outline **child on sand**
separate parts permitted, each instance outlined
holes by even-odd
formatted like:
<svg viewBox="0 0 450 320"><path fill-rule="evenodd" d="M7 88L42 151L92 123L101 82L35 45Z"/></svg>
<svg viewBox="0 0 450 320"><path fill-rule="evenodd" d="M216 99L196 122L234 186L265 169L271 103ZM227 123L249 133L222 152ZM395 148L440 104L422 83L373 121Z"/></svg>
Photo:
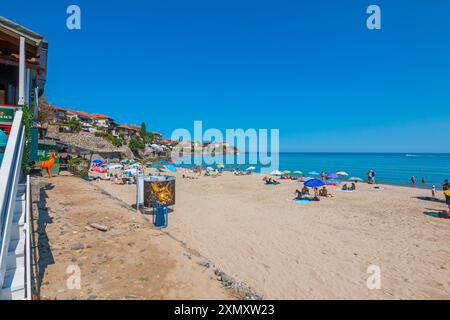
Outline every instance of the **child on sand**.
<svg viewBox="0 0 450 320"><path fill-rule="evenodd" d="M436 188L434 184L431 189L432 193L432 197L435 198L436 198Z"/></svg>

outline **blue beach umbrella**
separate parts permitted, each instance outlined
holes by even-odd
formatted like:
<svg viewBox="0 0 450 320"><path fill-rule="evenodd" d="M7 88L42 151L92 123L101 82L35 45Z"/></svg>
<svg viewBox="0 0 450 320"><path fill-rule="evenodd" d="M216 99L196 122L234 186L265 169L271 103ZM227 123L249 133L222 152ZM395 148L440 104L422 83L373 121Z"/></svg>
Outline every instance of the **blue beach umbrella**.
<svg viewBox="0 0 450 320"><path fill-rule="evenodd" d="M99 165L104 163L102 162L104 161L99 160L95 160L92 162Z"/></svg>
<svg viewBox="0 0 450 320"><path fill-rule="evenodd" d="M320 187L325 185L326 184L322 181L318 179L311 179L304 183L305 186L308 187Z"/></svg>
<svg viewBox="0 0 450 320"><path fill-rule="evenodd" d="M341 181L334 179L328 179L330 180L326 180L326 184L340 184L341 182Z"/></svg>
<svg viewBox="0 0 450 320"><path fill-rule="evenodd" d="M315 171L312 171L307 174L311 175L315 175L316 176L321 175L319 173Z"/></svg>

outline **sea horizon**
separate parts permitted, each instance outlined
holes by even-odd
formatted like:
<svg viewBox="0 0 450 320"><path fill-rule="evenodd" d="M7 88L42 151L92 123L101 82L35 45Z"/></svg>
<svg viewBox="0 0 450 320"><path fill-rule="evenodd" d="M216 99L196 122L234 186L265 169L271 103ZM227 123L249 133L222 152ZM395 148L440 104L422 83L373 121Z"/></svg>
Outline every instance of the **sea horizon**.
<svg viewBox="0 0 450 320"><path fill-rule="evenodd" d="M279 165L274 168L283 171L302 171L304 176L309 176L311 172L335 172L344 171L348 173L350 177L358 177L366 181L368 170L375 170L377 182L388 184L411 186L411 177L415 177L417 182L414 186L429 188L434 184L438 189L450 172L450 153L415 153L347 152L278 152ZM203 166L213 166L221 163L226 164L227 170L230 166L234 168L238 165L242 169L251 166L256 167L255 172L261 172L262 167L267 169L268 165L263 165L259 162L250 161L250 155L258 154L248 152L235 155L211 156L203 155L201 160L199 155L184 156L182 166L192 166L201 162ZM269 158L273 159L272 154L268 153ZM426 183L421 183L423 178Z"/></svg>

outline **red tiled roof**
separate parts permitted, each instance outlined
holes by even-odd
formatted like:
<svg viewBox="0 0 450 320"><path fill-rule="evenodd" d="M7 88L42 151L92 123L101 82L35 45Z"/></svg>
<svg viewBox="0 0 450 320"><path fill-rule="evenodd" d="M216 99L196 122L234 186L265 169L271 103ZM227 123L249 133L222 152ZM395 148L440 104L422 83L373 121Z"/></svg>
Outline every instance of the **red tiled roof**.
<svg viewBox="0 0 450 320"><path fill-rule="evenodd" d="M124 124L120 124L122 125L118 125L118 128L129 130L136 131L140 128L134 125L129 125L131 126Z"/></svg>
<svg viewBox="0 0 450 320"><path fill-rule="evenodd" d="M83 112L75 111L78 116L81 116L87 118L92 118L91 115L85 112Z"/></svg>
<svg viewBox="0 0 450 320"><path fill-rule="evenodd" d="M105 115L101 114L91 114L92 118L97 119L111 119L111 118Z"/></svg>
<svg viewBox="0 0 450 320"><path fill-rule="evenodd" d="M62 111L67 112L67 109L65 108L53 106L48 106L47 108L51 109L55 111Z"/></svg>

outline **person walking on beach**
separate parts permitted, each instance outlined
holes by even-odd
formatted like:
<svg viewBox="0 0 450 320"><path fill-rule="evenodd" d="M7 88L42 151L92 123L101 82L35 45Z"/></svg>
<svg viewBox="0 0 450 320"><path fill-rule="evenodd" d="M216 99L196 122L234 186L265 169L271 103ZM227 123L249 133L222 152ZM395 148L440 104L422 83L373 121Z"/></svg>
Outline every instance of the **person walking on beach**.
<svg viewBox="0 0 450 320"><path fill-rule="evenodd" d="M447 178L444 182L443 186L443 190L445 197L446 203L448 207L448 212L450 215L450 185L448 180Z"/></svg>
<svg viewBox="0 0 450 320"><path fill-rule="evenodd" d="M436 198L436 188L434 184L431 189L432 193L432 198Z"/></svg>

